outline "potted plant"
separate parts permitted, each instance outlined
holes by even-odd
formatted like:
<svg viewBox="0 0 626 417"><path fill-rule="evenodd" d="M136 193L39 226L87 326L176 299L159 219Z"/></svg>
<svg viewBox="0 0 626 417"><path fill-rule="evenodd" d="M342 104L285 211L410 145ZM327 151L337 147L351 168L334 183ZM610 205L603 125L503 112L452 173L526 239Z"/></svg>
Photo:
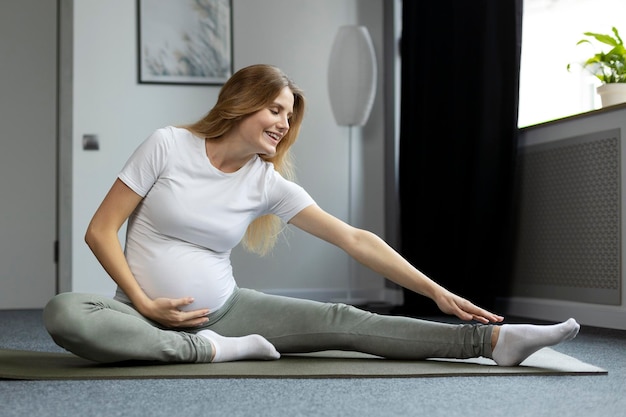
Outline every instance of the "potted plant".
<svg viewBox="0 0 626 417"><path fill-rule="evenodd" d="M612 48L607 52L598 52L584 62L582 66L599 79L602 84L596 89L601 98L603 107L612 105L626 101L626 49L616 27L612 27L613 34L602 34L590 32L583 33L587 38L580 40L577 45L588 43L593 45L591 39L603 44L608 45ZM571 66L568 64L568 72Z"/></svg>

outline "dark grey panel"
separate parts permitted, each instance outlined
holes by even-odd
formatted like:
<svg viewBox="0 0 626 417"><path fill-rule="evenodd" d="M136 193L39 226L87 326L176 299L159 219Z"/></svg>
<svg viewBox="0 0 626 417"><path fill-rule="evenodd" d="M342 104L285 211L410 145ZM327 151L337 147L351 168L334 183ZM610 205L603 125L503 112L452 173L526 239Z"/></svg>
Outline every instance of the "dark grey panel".
<svg viewBox="0 0 626 417"><path fill-rule="evenodd" d="M614 129L525 147L521 149L519 226L513 289L513 296L536 297L604 304L617 305L621 304L621 206L620 129Z"/></svg>

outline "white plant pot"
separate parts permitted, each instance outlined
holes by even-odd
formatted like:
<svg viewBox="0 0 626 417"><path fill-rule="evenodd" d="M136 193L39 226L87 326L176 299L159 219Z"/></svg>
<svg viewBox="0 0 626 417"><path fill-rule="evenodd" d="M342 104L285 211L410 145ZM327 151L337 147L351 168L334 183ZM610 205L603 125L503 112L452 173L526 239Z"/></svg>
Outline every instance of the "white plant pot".
<svg viewBox="0 0 626 417"><path fill-rule="evenodd" d="M597 92L600 96L602 104L602 107L612 106L617 104L626 102L626 83L608 83L597 87Z"/></svg>

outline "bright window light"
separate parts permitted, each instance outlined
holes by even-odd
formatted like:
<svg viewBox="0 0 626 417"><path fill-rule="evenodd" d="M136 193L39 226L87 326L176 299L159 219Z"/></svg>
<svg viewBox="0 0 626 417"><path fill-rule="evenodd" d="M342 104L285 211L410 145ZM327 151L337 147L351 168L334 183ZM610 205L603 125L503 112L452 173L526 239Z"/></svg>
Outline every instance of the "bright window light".
<svg viewBox="0 0 626 417"><path fill-rule="evenodd" d="M591 32L611 34L611 29L614 25L626 42L626 0L524 0L518 126L524 127L581 113L600 108L600 99L595 90L599 84L599 80L581 67L581 63L598 51L588 44L576 45L578 41L584 38L583 32ZM571 71L567 71L567 64L571 64Z"/></svg>

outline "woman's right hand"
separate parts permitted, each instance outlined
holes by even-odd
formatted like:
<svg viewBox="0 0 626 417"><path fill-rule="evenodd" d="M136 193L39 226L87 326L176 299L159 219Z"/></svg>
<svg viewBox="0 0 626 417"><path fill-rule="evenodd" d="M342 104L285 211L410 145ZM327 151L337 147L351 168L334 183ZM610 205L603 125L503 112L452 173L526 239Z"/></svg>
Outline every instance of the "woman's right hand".
<svg viewBox="0 0 626 417"><path fill-rule="evenodd" d="M176 299L162 298L157 298L147 303L142 310L141 313L147 317L167 327L175 328L196 327L205 324L209 321L208 317L209 309L200 309L188 311L182 311L181 308L193 303L194 299L190 297Z"/></svg>

